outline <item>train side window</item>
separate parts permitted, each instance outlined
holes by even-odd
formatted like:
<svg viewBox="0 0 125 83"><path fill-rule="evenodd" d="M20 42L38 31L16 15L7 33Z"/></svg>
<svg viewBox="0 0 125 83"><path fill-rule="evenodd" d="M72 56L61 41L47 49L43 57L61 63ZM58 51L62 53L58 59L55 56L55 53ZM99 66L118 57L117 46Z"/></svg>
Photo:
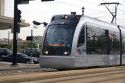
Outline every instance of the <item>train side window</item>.
<svg viewBox="0 0 125 83"><path fill-rule="evenodd" d="M119 34L117 33L111 32L110 35L110 44L109 44L111 48L110 49L110 54L116 55L120 53L120 43Z"/></svg>
<svg viewBox="0 0 125 83"><path fill-rule="evenodd" d="M78 38L78 43L77 47L78 47L84 44L85 40L85 27L83 27L80 33L79 40Z"/></svg>
<svg viewBox="0 0 125 83"><path fill-rule="evenodd" d="M89 26L89 28L87 28L86 42L86 53L89 54L103 54L105 50L103 50L107 48L105 47L106 45L106 39L104 34L104 30L98 27L94 26Z"/></svg>

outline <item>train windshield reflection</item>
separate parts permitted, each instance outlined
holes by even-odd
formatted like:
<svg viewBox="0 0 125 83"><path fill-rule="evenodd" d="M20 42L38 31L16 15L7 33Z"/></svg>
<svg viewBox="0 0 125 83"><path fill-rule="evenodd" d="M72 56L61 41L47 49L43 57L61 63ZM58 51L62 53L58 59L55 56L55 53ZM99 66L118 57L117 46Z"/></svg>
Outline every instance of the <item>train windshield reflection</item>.
<svg viewBox="0 0 125 83"><path fill-rule="evenodd" d="M64 25L60 24L58 25L51 25L49 26L47 31L45 40L44 41L44 51L45 49L48 50L53 49L59 47L61 47L57 50L61 49L62 50L66 48L70 48L71 51L72 42L75 29L76 26L74 25ZM56 54L55 52L54 54Z"/></svg>
<svg viewBox="0 0 125 83"><path fill-rule="evenodd" d="M49 46L71 46L72 41L74 32L74 28L71 27L73 26L65 25L53 25L49 27L47 33L46 38L46 42L47 42Z"/></svg>

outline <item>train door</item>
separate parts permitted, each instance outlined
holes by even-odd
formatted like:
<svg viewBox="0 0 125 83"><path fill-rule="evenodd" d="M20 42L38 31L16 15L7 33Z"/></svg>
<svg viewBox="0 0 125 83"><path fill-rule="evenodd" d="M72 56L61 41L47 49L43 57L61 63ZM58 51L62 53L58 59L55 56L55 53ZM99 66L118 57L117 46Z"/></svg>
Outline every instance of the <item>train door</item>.
<svg viewBox="0 0 125 83"><path fill-rule="evenodd" d="M103 56L107 51L106 45L107 47L106 43L107 41L106 40L105 33L104 35L105 31L101 26L89 25L88 23L86 31L86 52L88 59L88 66L94 66L103 65L103 63L102 58Z"/></svg>
<svg viewBox="0 0 125 83"><path fill-rule="evenodd" d="M120 51L120 47L119 44L120 46L119 36L118 32L113 31L106 29L102 28L101 26L99 27L100 26L97 27L88 25L87 27L86 44L86 51L88 58L88 65L91 66L106 65L106 66L110 65L114 65L118 64L118 58L117 60Z"/></svg>
<svg viewBox="0 0 125 83"><path fill-rule="evenodd" d="M105 34L106 40L107 41L106 44L106 49L107 47L106 52L103 58L104 65L116 65L120 62L118 60L120 52L120 39L119 32L118 32L111 30L105 30Z"/></svg>
<svg viewBox="0 0 125 83"><path fill-rule="evenodd" d="M102 61L104 64L102 65L109 65L110 63L110 56L111 46L111 42L110 44L111 40L110 42L109 30L105 29L104 32L105 39L104 37L105 41L105 47L103 49L104 52L102 57Z"/></svg>
<svg viewBox="0 0 125 83"><path fill-rule="evenodd" d="M86 52L86 47L85 40L86 42L85 37L86 32L85 34L86 27L85 24L81 29L78 37L77 47L77 51L78 55L76 57L76 61L77 59L76 63L77 67L83 66L87 66L87 61L88 63L87 59Z"/></svg>

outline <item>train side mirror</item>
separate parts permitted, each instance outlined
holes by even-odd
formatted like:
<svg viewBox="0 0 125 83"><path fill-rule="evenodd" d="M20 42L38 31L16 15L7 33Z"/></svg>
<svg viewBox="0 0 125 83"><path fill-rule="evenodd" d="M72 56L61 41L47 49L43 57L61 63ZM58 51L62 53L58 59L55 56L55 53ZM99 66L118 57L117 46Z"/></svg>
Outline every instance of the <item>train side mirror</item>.
<svg viewBox="0 0 125 83"><path fill-rule="evenodd" d="M49 24L47 22L43 22L44 27L45 27Z"/></svg>
<svg viewBox="0 0 125 83"><path fill-rule="evenodd" d="M47 22L41 22L33 21L34 26L35 25L39 25L43 24L45 28L48 24Z"/></svg>

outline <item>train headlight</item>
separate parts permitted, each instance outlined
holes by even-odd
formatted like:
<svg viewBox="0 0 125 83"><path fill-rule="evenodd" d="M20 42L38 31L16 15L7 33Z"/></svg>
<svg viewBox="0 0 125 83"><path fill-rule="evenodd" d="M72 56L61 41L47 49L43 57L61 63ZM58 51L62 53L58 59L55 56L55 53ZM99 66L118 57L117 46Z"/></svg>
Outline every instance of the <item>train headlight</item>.
<svg viewBox="0 0 125 83"><path fill-rule="evenodd" d="M48 51L45 51L45 54L48 54Z"/></svg>
<svg viewBox="0 0 125 83"><path fill-rule="evenodd" d="M63 53L66 55L69 53L66 51Z"/></svg>
<svg viewBox="0 0 125 83"><path fill-rule="evenodd" d="M71 53L69 51L65 51L64 54L65 55L69 55Z"/></svg>
<svg viewBox="0 0 125 83"><path fill-rule="evenodd" d="M67 19L68 17L69 16L65 15L64 14L63 19Z"/></svg>

